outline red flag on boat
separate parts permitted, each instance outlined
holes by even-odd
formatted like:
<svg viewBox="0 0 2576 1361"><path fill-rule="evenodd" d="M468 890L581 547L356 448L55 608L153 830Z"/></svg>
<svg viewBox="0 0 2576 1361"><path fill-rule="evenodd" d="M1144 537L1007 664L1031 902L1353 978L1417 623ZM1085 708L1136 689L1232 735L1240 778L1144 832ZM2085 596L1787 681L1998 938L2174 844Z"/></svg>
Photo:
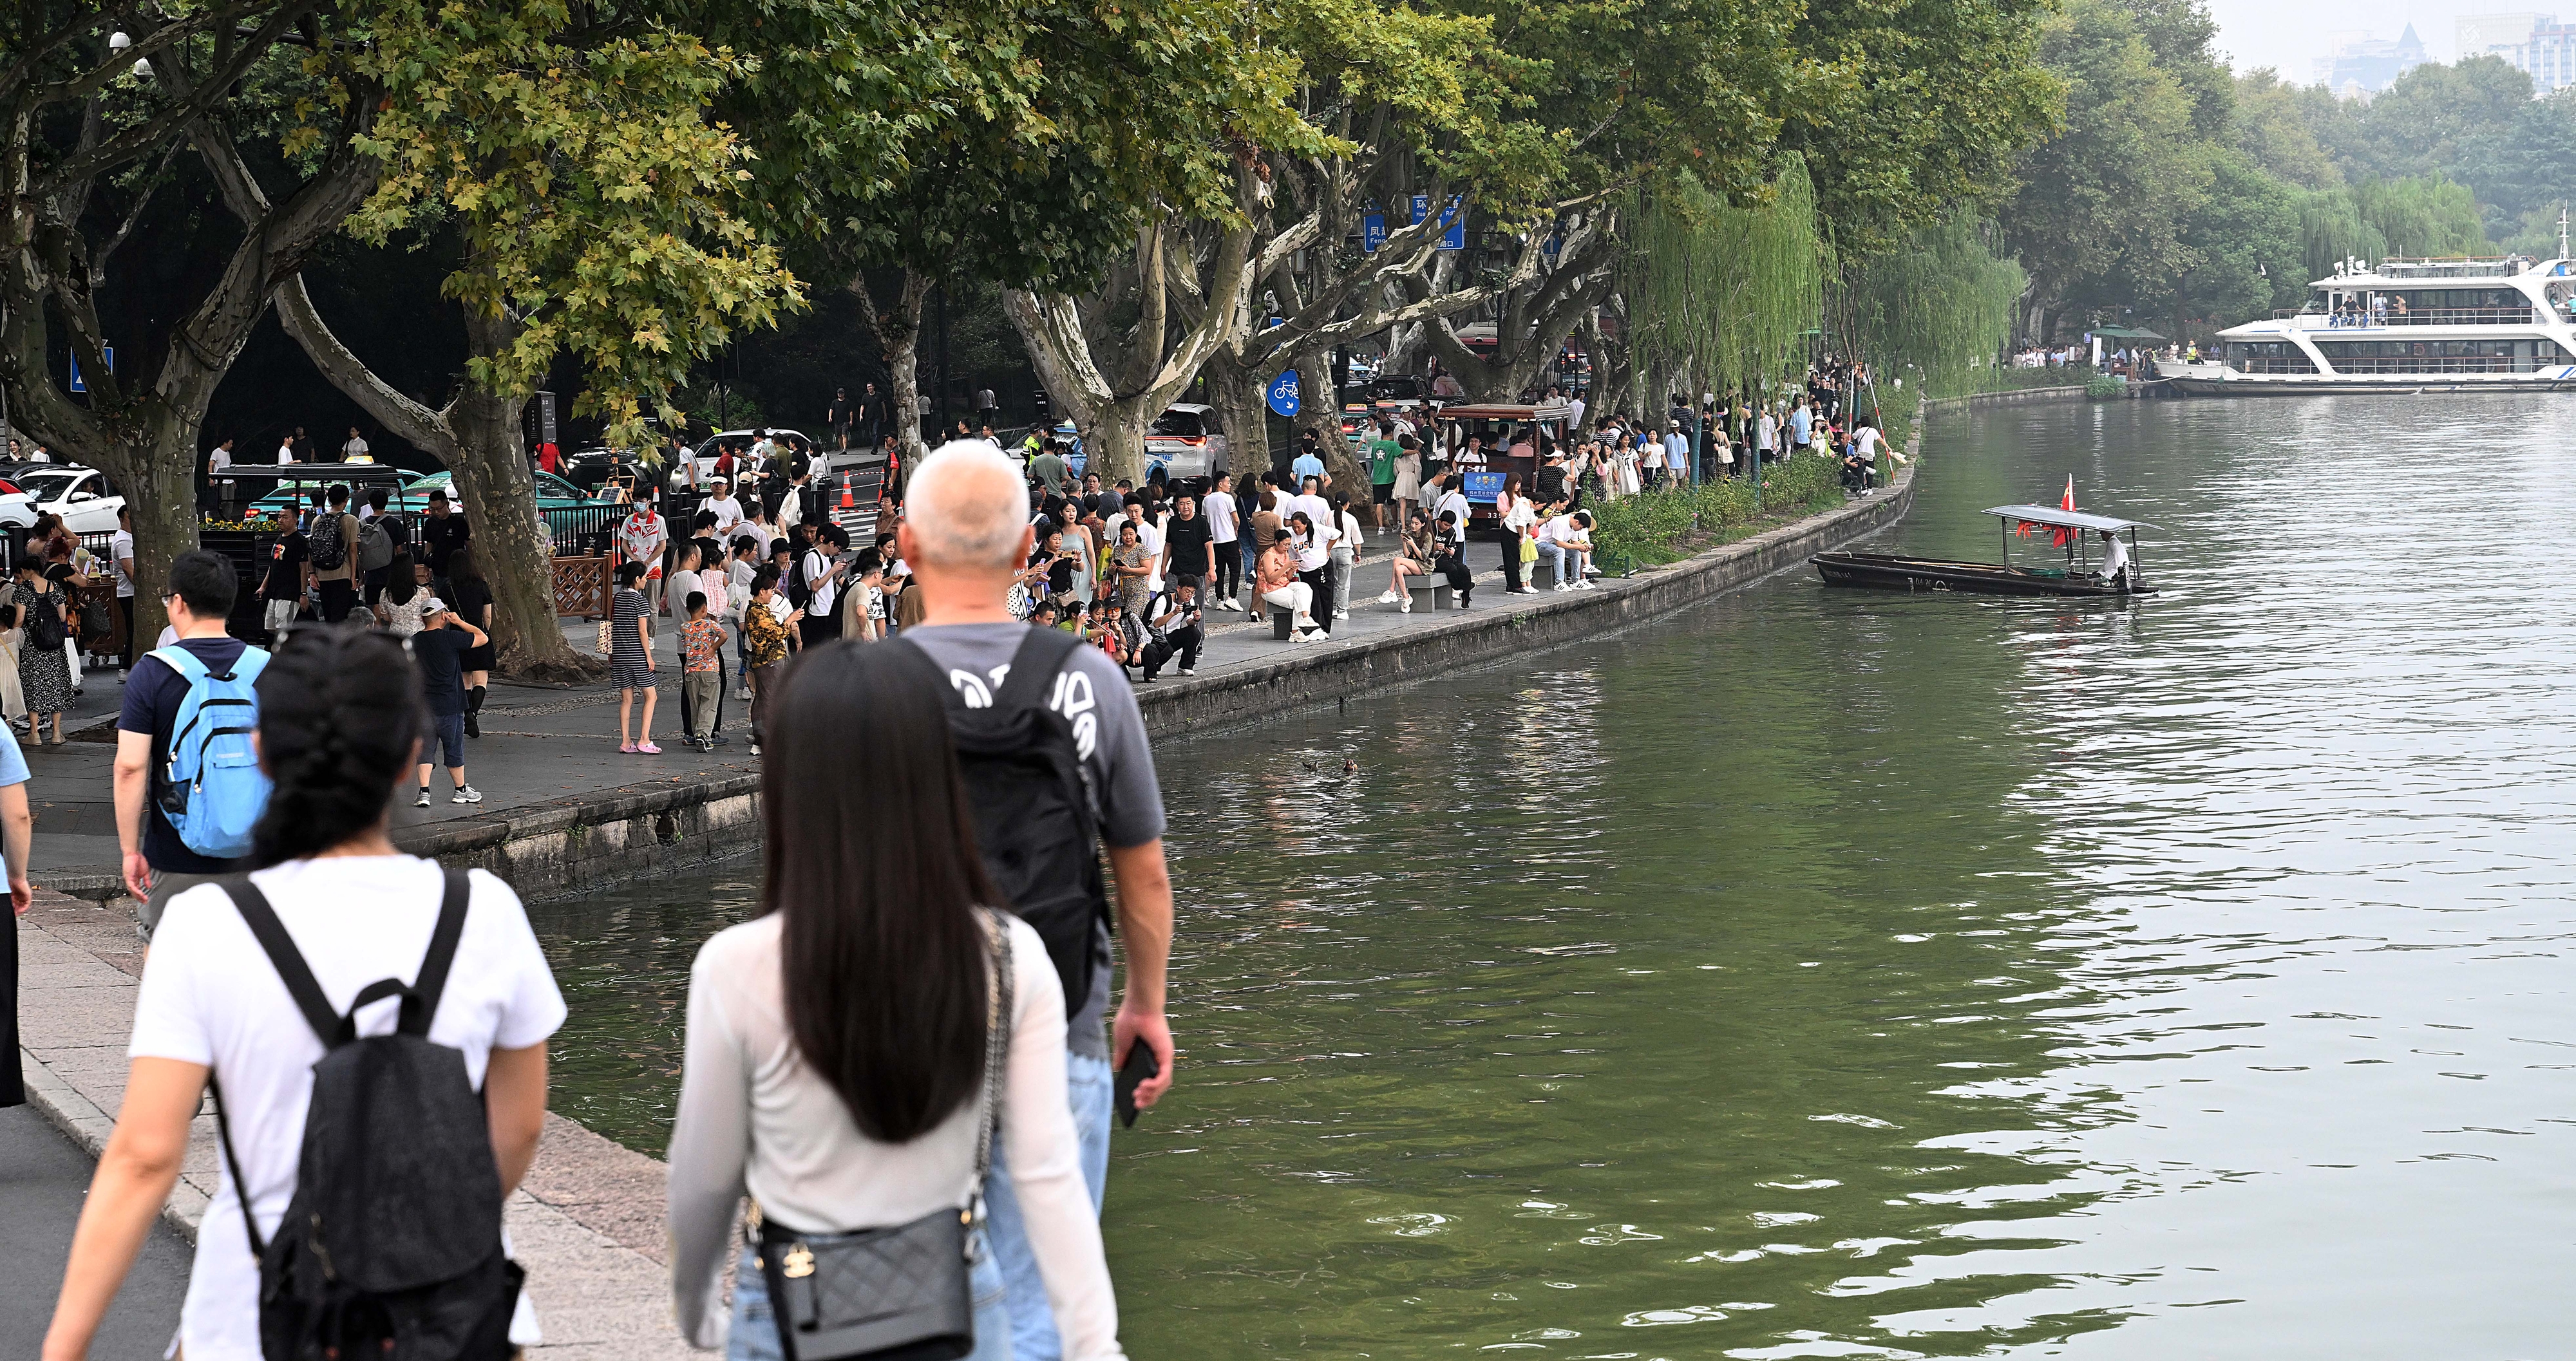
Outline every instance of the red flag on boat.
<svg viewBox="0 0 2576 1361"><path fill-rule="evenodd" d="M2061 500L2061 509L2070 512L2076 510L2074 487L2072 477L2070 473ZM2052 533L2052 545L2061 548L2067 546L2073 533L2071 529L2060 527Z"/></svg>

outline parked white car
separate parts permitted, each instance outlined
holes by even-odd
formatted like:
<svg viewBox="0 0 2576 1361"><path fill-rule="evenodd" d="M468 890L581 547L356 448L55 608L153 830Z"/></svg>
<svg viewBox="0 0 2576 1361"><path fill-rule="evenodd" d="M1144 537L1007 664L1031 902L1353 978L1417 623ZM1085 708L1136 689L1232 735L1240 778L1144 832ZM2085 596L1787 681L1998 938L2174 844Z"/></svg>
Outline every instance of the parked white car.
<svg viewBox="0 0 2576 1361"><path fill-rule="evenodd" d="M1203 404L1174 404L1152 423L1145 440L1148 467L1162 465L1170 479L1201 477L1226 466L1228 443L1214 408Z"/></svg>
<svg viewBox="0 0 2576 1361"><path fill-rule="evenodd" d="M105 473L72 464L26 473L16 480L36 511L59 515L73 533L113 533L118 529L118 511L124 504L124 498Z"/></svg>

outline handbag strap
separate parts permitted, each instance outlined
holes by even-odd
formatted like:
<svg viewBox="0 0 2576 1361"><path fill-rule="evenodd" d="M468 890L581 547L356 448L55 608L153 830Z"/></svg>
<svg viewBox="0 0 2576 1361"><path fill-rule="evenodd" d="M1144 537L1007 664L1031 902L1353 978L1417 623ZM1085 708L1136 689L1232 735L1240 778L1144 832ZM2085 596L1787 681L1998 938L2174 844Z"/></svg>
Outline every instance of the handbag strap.
<svg viewBox="0 0 2576 1361"><path fill-rule="evenodd" d="M985 1217L983 1188L990 1169L992 1152L1001 1114L1002 1078L1007 1062L1015 999L1015 975L1011 937L1006 921L996 912L985 908L979 913L991 947L992 980L988 988L986 1056L971 1201L973 1219L980 1223Z"/></svg>

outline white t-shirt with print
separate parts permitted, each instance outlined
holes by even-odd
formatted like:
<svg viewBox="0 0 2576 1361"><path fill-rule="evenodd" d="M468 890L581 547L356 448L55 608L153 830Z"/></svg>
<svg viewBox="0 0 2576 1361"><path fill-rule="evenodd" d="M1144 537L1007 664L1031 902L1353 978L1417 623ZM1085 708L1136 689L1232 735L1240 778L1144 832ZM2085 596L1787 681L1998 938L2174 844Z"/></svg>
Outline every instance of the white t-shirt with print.
<svg viewBox="0 0 2576 1361"><path fill-rule="evenodd" d="M128 1057L169 1059L212 1067L263 1240L272 1237L294 1189L314 1065L325 1051L232 901L218 885L203 885L174 896L156 933L138 995ZM439 911L444 883L437 862L398 855L291 861L253 875L335 1010L379 978L415 979ZM469 1078L480 1088L492 1048L524 1049L547 1039L565 1020L566 1007L519 900L507 884L480 870L472 871L467 919L428 1038L462 1051ZM181 1321L180 1346L190 1361L259 1361L258 1276L243 1229L238 1199L227 1168L201 1225ZM389 998L360 1014L362 1035L391 1033L399 1007Z"/></svg>

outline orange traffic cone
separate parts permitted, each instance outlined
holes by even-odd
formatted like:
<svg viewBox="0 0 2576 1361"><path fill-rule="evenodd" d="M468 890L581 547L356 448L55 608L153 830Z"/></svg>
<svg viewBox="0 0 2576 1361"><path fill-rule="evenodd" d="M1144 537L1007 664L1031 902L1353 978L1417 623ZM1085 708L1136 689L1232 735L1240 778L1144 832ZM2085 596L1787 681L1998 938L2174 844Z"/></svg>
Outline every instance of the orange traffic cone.
<svg viewBox="0 0 2576 1361"><path fill-rule="evenodd" d="M839 508L845 510L855 509L855 503L850 481L850 475L845 473L843 481L842 493Z"/></svg>

